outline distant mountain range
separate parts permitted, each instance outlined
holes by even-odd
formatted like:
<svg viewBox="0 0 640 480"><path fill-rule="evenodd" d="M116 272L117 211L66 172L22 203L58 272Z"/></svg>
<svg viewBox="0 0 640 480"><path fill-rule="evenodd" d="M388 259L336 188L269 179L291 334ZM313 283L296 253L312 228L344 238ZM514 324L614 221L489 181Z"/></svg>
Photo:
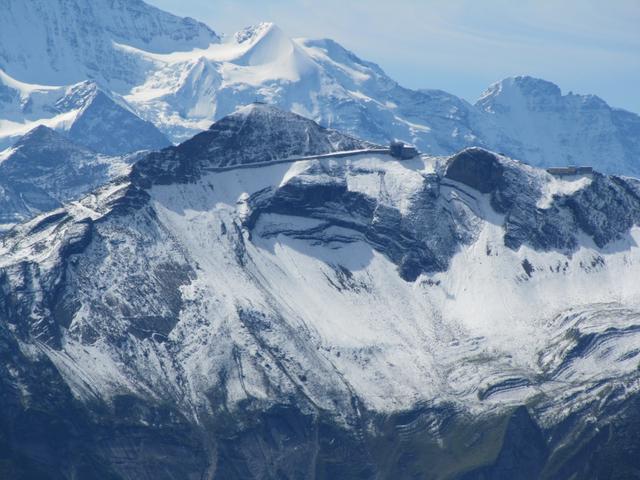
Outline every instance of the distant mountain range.
<svg viewBox="0 0 640 480"><path fill-rule="evenodd" d="M0 19L0 147L6 147L39 123L69 134L73 140L102 153L127 153L138 149L157 148L170 141L180 143L241 106L259 100L302 115L324 125L382 145L395 138L414 143L422 152L446 156L468 146L482 146L538 166L586 164L606 173L640 175L640 116L610 107L596 96L564 94L551 82L527 77L508 78L491 86L474 105L440 90L410 90L399 85L375 64L362 60L332 40L291 39L274 24L260 24L224 38L196 20L178 18L136 0L30 0L2 0L3 15ZM99 143L96 139L95 128L101 131Z"/></svg>

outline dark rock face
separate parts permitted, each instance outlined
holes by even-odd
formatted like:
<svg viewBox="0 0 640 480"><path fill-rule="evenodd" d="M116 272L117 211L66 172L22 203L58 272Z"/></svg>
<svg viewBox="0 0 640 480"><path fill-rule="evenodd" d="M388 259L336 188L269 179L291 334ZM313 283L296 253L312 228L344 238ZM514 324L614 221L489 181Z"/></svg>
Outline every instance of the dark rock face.
<svg viewBox="0 0 640 480"><path fill-rule="evenodd" d="M491 200L498 210L506 213L505 225L506 229L505 244L514 249L525 243L542 250L556 249L567 252L575 249L578 245L577 232L582 231L592 238L595 244L601 248L612 242L623 238L633 225L640 223L640 199L628 180L616 177L609 177L595 173L590 184L573 194L557 198L548 209L537 208L535 202L531 201L531 191L526 188L519 188L515 182L510 182L505 189L499 191Z"/></svg>
<svg viewBox="0 0 640 480"><path fill-rule="evenodd" d="M374 145L322 127L312 121L291 113L284 112L266 104L253 104L214 123L209 130L201 133L177 147L167 149L150 155L135 165L133 173L134 180L144 185L152 183L168 183L193 181L208 170L229 166L264 162L295 157L369 148Z"/></svg>
<svg viewBox="0 0 640 480"><path fill-rule="evenodd" d="M450 158L446 170L445 177L449 179L457 181L477 190L482 193L490 193L497 189L503 180L503 174L504 168L495 155L483 149L477 148L468 148Z"/></svg>
<svg viewBox="0 0 640 480"><path fill-rule="evenodd" d="M633 226L640 222L640 197L629 181L618 177L607 177L595 174L593 181L589 187L579 191L575 195L565 198L563 203L572 213L579 228L592 237L596 245L602 247L610 242L619 238Z"/></svg>
<svg viewBox="0 0 640 480"><path fill-rule="evenodd" d="M4 326L0 331L0 408L0 477L19 480L44 479L64 480L78 478L93 480L106 479L201 478L210 462L206 445L197 429L168 405L152 405L130 397L117 398L112 405L97 403L88 408L74 399L67 385L50 361L33 361L21 353L17 344L9 338ZM22 390L16 387L17 383L22 386Z"/></svg>
<svg viewBox="0 0 640 480"><path fill-rule="evenodd" d="M126 396L117 397L112 405L95 404L89 409L76 401L51 363L31 363L2 329L0 337L0 352L3 360L0 373L0 473L4 479L127 479L220 478L227 480L268 478L291 479L311 478L326 479L340 478L381 479L448 478L466 480L512 479L633 478L637 469L637 400L632 400L598 432L593 431L587 434L580 448L568 455L560 449L550 456L549 435L538 426L523 406L511 414L491 419L471 419L447 406L422 408L386 417L364 412L360 424L343 426L322 412L305 412L295 405L285 403L262 411L248 405L240 412L220 414L203 424L195 425L171 407ZM16 377L32 394L25 398L16 387ZM579 427L575 426L553 441L571 437ZM429 426L440 421L440 433L436 439Z"/></svg>
<svg viewBox="0 0 640 480"><path fill-rule="evenodd" d="M466 480L481 480L485 479L498 480L532 480L539 479L548 456L548 447L542 431L529 414L525 407L518 407L509 419L502 440L502 446L498 455L493 464L465 474L462 478Z"/></svg>
<svg viewBox="0 0 640 480"><path fill-rule="evenodd" d="M309 179L299 176L272 192L262 192L250 199L251 214L246 221L247 228L254 229L261 215L273 213L322 220L321 226L316 229L293 232L270 230L269 235L284 233L294 237L325 243L351 241L362 239L397 264L401 277L408 281L414 281L421 273L431 273L445 270L452 256L461 244L471 240L473 228L469 223L468 213L461 205L453 206L433 193L439 188L439 179L434 176L427 178L416 202L415 210L406 216L391 206L385 205L361 193L349 191L344 178L344 168L338 167L334 169L321 169L309 172ZM333 237L326 233L332 227L341 227L352 232L352 238ZM315 175L326 177L320 182L313 179Z"/></svg>
<svg viewBox="0 0 640 480"><path fill-rule="evenodd" d="M573 194L556 197L546 209L537 206L542 194L542 174L518 163L501 158L490 152L479 149L468 149L448 160L444 175L427 175L410 211L405 214L366 195L348 190L345 180L345 170L339 167L310 170L308 178L301 175L272 191L259 193L250 200L252 212L245 223L250 230L255 227L261 215L272 213L319 220L323 222L320 227L307 231L293 232L270 230L269 235L284 233L296 238L312 239L322 243L345 240L328 236L324 233L332 227L340 227L352 231L355 239L363 239L397 265L402 278L411 282L421 274L445 271L452 257L462 245L470 243L476 234L475 220L480 215L463 202L453 202L449 190L457 191L457 183L489 196L490 207L503 216L504 244L515 251L524 244L541 251L556 250L568 254L578 249L580 232L584 232L601 248L627 235L632 226L640 224L640 198L636 185L632 180L593 174L591 183ZM474 203L482 200L475 193L465 193L474 197ZM316 181L315 175L323 176L323 181ZM525 271L530 277L533 268Z"/></svg>
<svg viewBox="0 0 640 480"><path fill-rule="evenodd" d="M618 479L633 478L637 477L640 470L640 445L637 440L640 427L640 400L636 396L626 401L620 408L620 412L616 413L610 424L602 429L591 428L580 448L575 450L572 457L555 473L555 478L561 478L573 475L577 478L587 478L591 479L604 478Z"/></svg>
<svg viewBox="0 0 640 480"><path fill-rule="evenodd" d="M89 160L96 156L93 152L67 139L62 135L44 126L39 126L20 139L14 146L11 155L0 164L1 173L0 177L4 182L23 183L29 183L51 191L51 196L85 184L93 185L87 177L92 174L97 177L106 175L106 165L92 166L88 165L83 169L81 163L89 163Z"/></svg>
<svg viewBox="0 0 640 480"><path fill-rule="evenodd" d="M577 232L582 231L591 237L596 245L601 248L627 234L632 226L640 223L640 197L635 180L593 173L590 184L574 193L556 197L548 208L540 208L537 204L542 194L540 179L524 166L515 162L502 160L496 155L481 149L474 148L465 150L448 160L444 178L457 181L489 196L492 208L497 212L504 215L505 243L509 248L516 249L525 244L540 250L558 250L564 252L574 251L578 245Z"/></svg>

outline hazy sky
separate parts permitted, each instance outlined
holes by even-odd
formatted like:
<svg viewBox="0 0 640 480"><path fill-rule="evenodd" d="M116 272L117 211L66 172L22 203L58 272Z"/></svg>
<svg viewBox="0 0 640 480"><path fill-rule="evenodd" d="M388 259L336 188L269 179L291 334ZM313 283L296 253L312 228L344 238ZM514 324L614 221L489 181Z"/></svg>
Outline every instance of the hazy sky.
<svg viewBox="0 0 640 480"><path fill-rule="evenodd" d="M612 105L640 113L640 0L357 0L146 0L152 4L180 15L193 17L206 23L218 33L230 34L246 26L262 21L273 21L292 37L332 38L364 59L376 62L393 78L405 86L413 88L440 88L473 102L489 84L507 76L526 74L554 81L566 92L598 94Z"/></svg>

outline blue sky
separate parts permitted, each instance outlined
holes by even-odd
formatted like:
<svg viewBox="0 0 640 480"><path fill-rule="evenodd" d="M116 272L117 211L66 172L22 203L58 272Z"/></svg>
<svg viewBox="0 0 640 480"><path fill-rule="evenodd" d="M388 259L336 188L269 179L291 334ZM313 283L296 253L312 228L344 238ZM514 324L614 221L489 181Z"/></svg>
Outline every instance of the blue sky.
<svg viewBox="0 0 640 480"><path fill-rule="evenodd" d="M246 26L262 21L273 21L292 37L326 37L334 39L364 59L376 62L394 79L410 88L440 88L473 102L490 83L510 75L527 74L555 82L566 92L597 94L612 105L640 113L640 0L517 0L277 0L146 0L151 4L180 15L193 17L206 23L219 33L230 34Z"/></svg>

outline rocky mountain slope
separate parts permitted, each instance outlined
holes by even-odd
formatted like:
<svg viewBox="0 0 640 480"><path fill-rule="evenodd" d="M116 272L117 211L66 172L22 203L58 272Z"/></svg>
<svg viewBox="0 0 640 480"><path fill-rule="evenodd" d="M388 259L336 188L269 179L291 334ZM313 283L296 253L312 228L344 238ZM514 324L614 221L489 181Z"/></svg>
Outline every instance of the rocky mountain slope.
<svg viewBox="0 0 640 480"><path fill-rule="evenodd" d="M0 233L17 223L31 218L39 213L60 207L63 202L74 199L118 176L126 175L129 169L129 165L136 157L111 157L97 154L80 145L74 143L65 136L44 126L39 126L24 136L12 147L0 153Z"/></svg>
<svg viewBox="0 0 640 480"><path fill-rule="evenodd" d="M259 24L223 38L195 20L178 18L139 2L74 0L32 1L4 0L0 6L8 13L0 18L0 78L6 79L0 89L0 136L9 137L17 130L24 134L38 122L53 126L51 113L17 113L1 101L3 97L17 97L6 84L19 85L22 92L40 92L70 85L89 80L136 115L152 123L176 144L185 140L244 105L260 100L315 120L321 124L382 145L395 138L416 144L420 150L433 155L450 155L468 146L479 146L503 153L537 166L592 164L605 173L640 175L639 115L610 107L602 100L592 95L562 95L557 85L528 77L509 78L490 87L474 105L440 90L412 90L402 87L376 65L361 59L332 40L291 39L274 24ZM32 32L26 45L17 46L18 32ZM65 115L57 117L56 126L69 122ZM125 147L130 151L138 145L118 145L120 154ZM59 28L64 17L70 19L66 28ZM113 122L97 128L108 131Z"/></svg>
<svg viewBox="0 0 640 480"><path fill-rule="evenodd" d="M0 245L0 393L0 472L18 478L329 478L630 478L638 469L638 418L640 298L635 282L640 269L640 182L599 173L561 178L483 149L466 149L450 157L421 156L402 162L365 144L261 104L234 114L183 145L146 156L134 165L130 175L10 231ZM345 149L361 152L282 162L292 156L319 155Z"/></svg>

